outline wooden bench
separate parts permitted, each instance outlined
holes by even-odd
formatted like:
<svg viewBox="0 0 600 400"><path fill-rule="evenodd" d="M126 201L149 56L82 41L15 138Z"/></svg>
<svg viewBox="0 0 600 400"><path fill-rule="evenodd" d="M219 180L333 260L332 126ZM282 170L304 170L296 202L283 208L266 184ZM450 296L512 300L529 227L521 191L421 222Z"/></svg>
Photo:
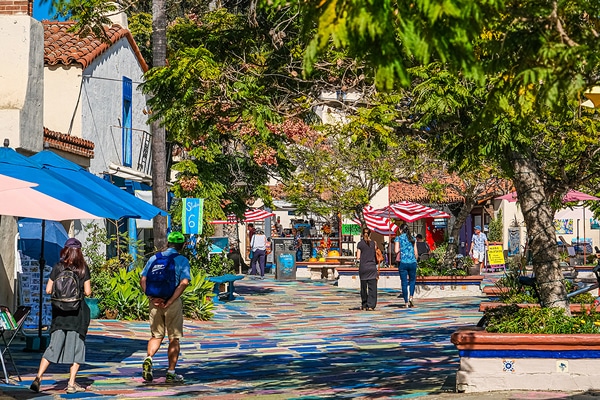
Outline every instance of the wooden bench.
<svg viewBox="0 0 600 400"><path fill-rule="evenodd" d="M235 281L243 279L245 277L242 275L227 274L222 276L210 277L208 279L209 281L214 283L213 292L215 294L213 302L217 303L220 302L220 294L226 294L226 300L234 300L234 285ZM220 291L220 285L224 283L227 287L227 290L223 292Z"/></svg>

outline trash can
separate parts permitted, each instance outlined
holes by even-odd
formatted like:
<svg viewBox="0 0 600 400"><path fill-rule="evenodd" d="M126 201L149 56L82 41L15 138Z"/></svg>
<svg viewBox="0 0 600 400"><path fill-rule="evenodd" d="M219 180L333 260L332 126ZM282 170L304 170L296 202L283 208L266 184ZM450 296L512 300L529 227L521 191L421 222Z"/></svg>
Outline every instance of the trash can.
<svg viewBox="0 0 600 400"><path fill-rule="evenodd" d="M295 250L293 246L293 238L284 237L286 238L272 238L273 257L275 265L275 279L280 280L296 280L296 275Z"/></svg>

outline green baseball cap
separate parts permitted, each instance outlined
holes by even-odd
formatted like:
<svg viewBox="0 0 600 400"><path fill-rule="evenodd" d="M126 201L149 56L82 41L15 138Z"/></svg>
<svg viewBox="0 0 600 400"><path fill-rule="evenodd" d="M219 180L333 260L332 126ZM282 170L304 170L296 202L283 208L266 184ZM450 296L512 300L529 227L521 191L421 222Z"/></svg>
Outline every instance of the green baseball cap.
<svg viewBox="0 0 600 400"><path fill-rule="evenodd" d="M181 232L175 231L170 233L169 232L168 239L167 237L169 243L177 243L175 244L183 243L185 242L185 238L183 234Z"/></svg>

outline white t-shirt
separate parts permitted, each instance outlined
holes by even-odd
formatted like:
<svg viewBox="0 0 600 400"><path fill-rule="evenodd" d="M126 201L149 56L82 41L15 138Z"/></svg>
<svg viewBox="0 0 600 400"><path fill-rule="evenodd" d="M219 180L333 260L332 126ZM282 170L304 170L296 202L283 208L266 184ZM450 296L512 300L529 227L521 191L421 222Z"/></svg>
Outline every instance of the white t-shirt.
<svg viewBox="0 0 600 400"><path fill-rule="evenodd" d="M253 251L260 250L266 250L267 244L267 239L265 235L263 234L254 234L252 238L251 244L251 248Z"/></svg>

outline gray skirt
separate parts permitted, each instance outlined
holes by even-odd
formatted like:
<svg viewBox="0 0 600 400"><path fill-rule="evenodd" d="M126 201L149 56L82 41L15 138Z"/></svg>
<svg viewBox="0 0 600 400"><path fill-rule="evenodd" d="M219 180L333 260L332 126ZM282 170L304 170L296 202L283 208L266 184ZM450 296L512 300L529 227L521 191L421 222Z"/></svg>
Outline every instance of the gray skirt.
<svg viewBox="0 0 600 400"><path fill-rule="evenodd" d="M43 357L52 363L67 364L74 364L72 363L83 364L85 361L85 343L76 331L69 331L57 330L51 333L50 343L48 347L45 351Z"/></svg>

